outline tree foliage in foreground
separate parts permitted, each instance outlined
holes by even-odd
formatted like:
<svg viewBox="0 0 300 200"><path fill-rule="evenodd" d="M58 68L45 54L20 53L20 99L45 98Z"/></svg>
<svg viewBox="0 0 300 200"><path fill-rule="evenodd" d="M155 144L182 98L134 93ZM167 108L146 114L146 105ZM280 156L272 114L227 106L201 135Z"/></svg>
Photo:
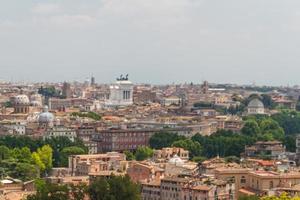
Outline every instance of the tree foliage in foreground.
<svg viewBox="0 0 300 200"><path fill-rule="evenodd" d="M283 193L279 196L269 196L261 197L260 200L300 200L300 197L296 196L294 197L289 196L287 193Z"/></svg>
<svg viewBox="0 0 300 200"><path fill-rule="evenodd" d="M100 178L93 182L89 187L88 192L91 200L138 200L141 198L140 195L140 187L139 185L132 182L128 176L122 177L124 176L113 176L110 178Z"/></svg>
<svg viewBox="0 0 300 200"><path fill-rule="evenodd" d="M0 146L0 172L2 176L8 176L19 179L24 180L22 181L31 180L40 177L40 175L52 168L52 148L47 145L40 147L36 152L31 152L28 147L18 148L9 149L8 147L4 146Z"/></svg>
<svg viewBox="0 0 300 200"><path fill-rule="evenodd" d="M91 200L140 200L140 186L130 180L129 176L112 176L108 178L104 177L99 178L94 181L88 186L83 184L77 185L70 185L72 186L48 183L43 180L37 180L35 184L37 189L36 194L29 195L26 200L67 200L65 199L74 200L84 200L88 195Z"/></svg>

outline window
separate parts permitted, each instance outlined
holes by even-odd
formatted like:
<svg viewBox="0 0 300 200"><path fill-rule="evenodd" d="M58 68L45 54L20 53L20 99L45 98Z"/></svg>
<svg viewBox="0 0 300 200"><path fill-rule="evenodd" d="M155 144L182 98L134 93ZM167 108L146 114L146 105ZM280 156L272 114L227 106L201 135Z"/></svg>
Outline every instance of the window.
<svg viewBox="0 0 300 200"><path fill-rule="evenodd" d="M241 184L245 184L246 183L246 179L245 176L242 176L241 179Z"/></svg>
<svg viewBox="0 0 300 200"><path fill-rule="evenodd" d="M271 190L274 186L274 185L273 181L270 181L270 188Z"/></svg>

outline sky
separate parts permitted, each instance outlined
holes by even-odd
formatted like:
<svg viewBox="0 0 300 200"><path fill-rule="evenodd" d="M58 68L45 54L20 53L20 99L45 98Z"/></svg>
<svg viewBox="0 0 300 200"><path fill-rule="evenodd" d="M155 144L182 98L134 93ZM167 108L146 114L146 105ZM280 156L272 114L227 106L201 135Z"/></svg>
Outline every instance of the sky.
<svg viewBox="0 0 300 200"><path fill-rule="evenodd" d="M121 74L129 74L129 78L135 83L179 83L190 82L199 83L205 80L216 83L230 83L268 85L291 85L300 84L300 0L294 0L51 0L0 0L0 79L12 81L47 81L51 82L62 81L82 81L93 74L99 83L111 83Z"/></svg>

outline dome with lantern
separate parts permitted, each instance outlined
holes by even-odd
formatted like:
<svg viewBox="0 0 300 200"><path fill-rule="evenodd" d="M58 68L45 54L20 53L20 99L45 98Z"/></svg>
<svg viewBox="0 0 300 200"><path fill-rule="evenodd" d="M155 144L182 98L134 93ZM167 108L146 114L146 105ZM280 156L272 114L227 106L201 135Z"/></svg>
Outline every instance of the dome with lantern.
<svg viewBox="0 0 300 200"><path fill-rule="evenodd" d="M18 95L12 98L12 103L15 105L29 105L30 103L29 99L27 95L21 94L22 95Z"/></svg>
<svg viewBox="0 0 300 200"><path fill-rule="evenodd" d="M34 106L39 107L37 106L42 106L42 96L41 95L36 93L36 94L31 95L30 97L31 105Z"/></svg>
<svg viewBox="0 0 300 200"><path fill-rule="evenodd" d="M48 106L44 106L43 111L43 112L39 114L38 120L39 124L53 124L53 123L55 119L54 115L53 114L49 112Z"/></svg>

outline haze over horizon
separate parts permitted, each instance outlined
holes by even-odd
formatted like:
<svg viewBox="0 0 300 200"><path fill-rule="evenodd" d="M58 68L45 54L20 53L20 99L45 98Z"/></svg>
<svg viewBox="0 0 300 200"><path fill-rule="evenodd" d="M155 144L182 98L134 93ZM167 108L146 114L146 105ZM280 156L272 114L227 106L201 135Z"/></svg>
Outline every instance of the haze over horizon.
<svg viewBox="0 0 300 200"><path fill-rule="evenodd" d="M229 83L250 84L254 82L260 85L291 85L300 84L298 76L300 72L300 1L294 0L287 1L277 0L229 0L225 1L209 0L93 0L86 1L82 0L46 0L40 1L34 0L22 1L12 0L8 1L0 0L0 79L19 81L46 81L83 80L93 74L98 82L109 83L114 82L115 78L121 74L130 74L130 78L133 82L158 83L177 83L192 82L199 83L205 80L217 83Z"/></svg>

